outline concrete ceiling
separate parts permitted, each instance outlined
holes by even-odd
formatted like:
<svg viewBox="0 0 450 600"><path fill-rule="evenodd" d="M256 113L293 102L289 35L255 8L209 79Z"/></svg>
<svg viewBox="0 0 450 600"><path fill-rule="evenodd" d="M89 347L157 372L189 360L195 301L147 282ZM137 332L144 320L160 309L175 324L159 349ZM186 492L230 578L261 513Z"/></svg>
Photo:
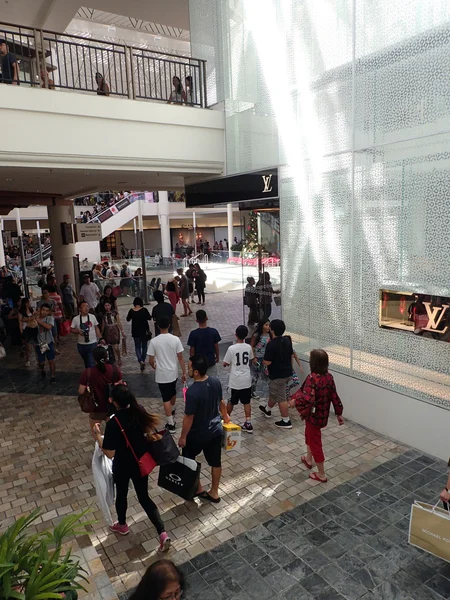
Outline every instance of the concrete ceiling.
<svg viewBox="0 0 450 600"><path fill-rule="evenodd" d="M36 27L59 32L63 32L76 15L80 8L88 4L89 8L112 13L184 30L189 30L189 17L188 0L129 0L125 2L121 0L0 0L1 21L31 27Z"/></svg>
<svg viewBox="0 0 450 600"><path fill-rule="evenodd" d="M27 206L33 204L45 204L53 198L67 199L102 190L131 190L136 191L173 190L184 189L185 176L192 177L192 173L165 173L134 171L109 171L95 170L88 172L84 170L68 169L24 168L0 167L0 213L5 214L12 208L16 206Z"/></svg>

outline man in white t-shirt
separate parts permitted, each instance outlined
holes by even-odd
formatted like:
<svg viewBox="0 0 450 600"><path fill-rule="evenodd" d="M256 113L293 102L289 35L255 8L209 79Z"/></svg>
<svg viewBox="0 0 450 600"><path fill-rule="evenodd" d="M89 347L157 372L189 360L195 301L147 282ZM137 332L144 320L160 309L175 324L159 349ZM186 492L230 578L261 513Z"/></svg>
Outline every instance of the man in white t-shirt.
<svg viewBox="0 0 450 600"><path fill-rule="evenodd" d="M97 306L100 295L99 289L96 284L91 282L90 276L86 274L83 279L83 284L80 290L80 300L88 303L89 309L93 312Z"/></svg>
<svg viewBox="0 0 450 600"><path fill-rule="evenodd" d="M179 338L169 333L169 319L165 316L159 318L157 325L161 333L151 340L149 344L147 353L151 367L155 369L155 380L158 384L162 398L167 421L166 428L171 434L175 434L175 427L174 416L175 412L174 407L176 400L176 387L178 376L178 363L182 371L182 378L183 384L186 380L186 373L183 355L183 347Z"/></svg>
<svg viewBox="0 0 450 600"><path fill-rule="evenodd" d="M97 340L102 339L97 320L95 316L89 313L89 308L88 304L84 299L79 306L79 315L73 318L71 325L71 331L73 334L77 334L77 349L84 362L86 369L95 366L95 362L93 358L93 350L97 344Z"/></svg>
<svg viewBox="0 0 450 600"><path fill-rule="evenodd" d="M252 381L250 368L253 352L251 346L244 341L248 335L248 328L243 325L237 327L235 334L236 338L236 343L230 346L225 354L223 366L230 366L229 387L231 390L231 397L227 405L227 411L230 416L233 410L233 408L240 402L244 405L245 419L244 425L240 429L249 433L253 433L253 427L251 421L251 381Z"/></svg>

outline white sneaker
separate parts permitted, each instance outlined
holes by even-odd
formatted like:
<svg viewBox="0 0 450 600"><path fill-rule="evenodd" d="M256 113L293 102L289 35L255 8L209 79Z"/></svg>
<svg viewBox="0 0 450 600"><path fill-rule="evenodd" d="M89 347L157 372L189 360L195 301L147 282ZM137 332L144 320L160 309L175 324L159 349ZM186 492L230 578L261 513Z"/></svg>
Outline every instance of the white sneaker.
<svg viewBox="0 0 450 600"><path fill-rule="evenodd" d="M30 367L30 361L26 361L25 364L26 367Z"/></svg>

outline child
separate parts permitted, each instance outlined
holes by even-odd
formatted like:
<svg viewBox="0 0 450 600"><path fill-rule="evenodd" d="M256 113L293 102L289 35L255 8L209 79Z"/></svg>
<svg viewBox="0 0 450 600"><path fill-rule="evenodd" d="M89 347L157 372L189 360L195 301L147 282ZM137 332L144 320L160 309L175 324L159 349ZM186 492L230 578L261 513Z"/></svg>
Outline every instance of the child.
<svg viewBox="0 0 450 600"><path fill-rule="evenodd" d="M321 429L327 426L331 404L332 402L339 426L345 422L342 416L343 406L337 393L333 377L328 371L329 358L327 353L322 349L310 351L310 366L311 374L307 376L301 388L293 397L290 403L291 407L295 406L305 423L305 439L307 450L306 457L302 455L301 460L307 469L312 469L312 458L316 464L318 471L310 473L309 477L315 481L326 483L327 479L324 468L325 459L322 446Z"/></svg>
<svg viewBox="0 0 450 600"><path fill-rule="evenodd" d="M244 407L245 417L245 422L240 428L248 433L253 433L253 427L251 421L251 401L252 389L251 385L252 381L250 367L253 351L250 345L244 341L248 335L248 328L243 325L237 327L235 334L236 338L236 343L229 347L224 358L223 367L231 365L229 380L229 387L231 390L231 397L227 405L227 412L230 416L234 407L241 401Z"/></svg>
<svg viewBox="0 0 450 600"><path fill-rule="evenodd" d="M50 305L44 302L39 309L39 314L36 320L38 327L37 342L35 346L40 372L43 379L46 377L45 370L45 360L47 359L49 364L51 377L51 383L55 383L55 348L54 339L52 331L54 324L54 320L53 316L50 316Z"/></svg>

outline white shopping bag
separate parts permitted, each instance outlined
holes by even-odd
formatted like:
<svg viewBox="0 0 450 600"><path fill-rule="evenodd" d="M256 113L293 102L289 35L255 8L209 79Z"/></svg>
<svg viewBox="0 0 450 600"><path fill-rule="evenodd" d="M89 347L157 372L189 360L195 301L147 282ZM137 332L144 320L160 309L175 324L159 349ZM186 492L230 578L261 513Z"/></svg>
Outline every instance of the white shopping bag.
<svg viewBox="0 0 450 600"><path fill-rule="evenodd" d="M183 464L189 468L193 471L197 471L198 465L197 461L192 459L187 458L182 456L179 456L176 461L182 464Z"/></svg>
<svg viewBox="0 0 450 600"><path fill-rule="evenodd" d="M97 498L98 504L108 525L113 525L113 519L111 513L110 508L114 503L114 487L112 469L112 459L107 458L101 450L96 441L92 462L93 477Z"/></svg>

